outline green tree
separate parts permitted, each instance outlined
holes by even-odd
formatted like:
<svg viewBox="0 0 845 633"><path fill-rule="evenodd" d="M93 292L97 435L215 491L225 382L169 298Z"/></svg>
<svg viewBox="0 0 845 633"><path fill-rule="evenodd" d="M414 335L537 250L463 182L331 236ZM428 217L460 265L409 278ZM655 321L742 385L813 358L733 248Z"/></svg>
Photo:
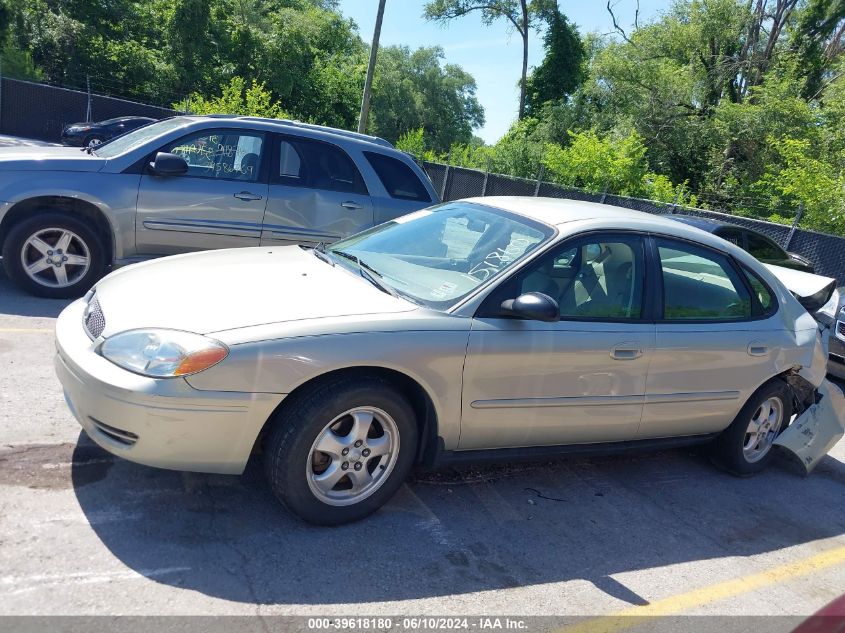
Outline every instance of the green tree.
<svg viewBox="0 0 845 633"><path fill-rule="evenodd" d="M586 77L585 61L586 55L585 47L575 26L568 22L566 16L556 9L550 18L548 29L544 36L545 58L527 79L526 92L526 114L531 115L537 112L545 103L567 98L582 84Z"/></svg>
<svg viewBox="0 0 845 633"><path fill-rule="evenodd" d="M522 38L522 66L518 115L521 120L525 116L526 106L526 84L528 69L529 37L532 29L537 28L552 15L557 13L557 0L430 0L425 4L424 18L444 23L466 15L472 12L480 12L483 22L488 25L500 19L508 21Z"/></svg>
<svg viewBox="0 0 845 633"><path fill-rule="evenodd" d="M244 80L239 77L233 77L229 83L222 88L222 92L218 97L206 98L198 94L193 94L188 98L186 103L188 112L196 114L228 114L263 117L280 119L288 117L279 103L273 100L272 94L266 89L265 85L254 80L247 86ZM177 109L186 104L176 103L172 106Z"/></svg>
<svg viewBox="0 0 845 633"><path fill-rule="evenodd" d="M484 124L483 109L475 96L476 85L474 79L457 65L441 63L445 54L440 47L422 48L412 52L409 48L392 46L380 50L372 94L370 131L392 142L397 141L405 132L422 128L431 149L444 153L453 143L469 143L472 139L472 130Z"/></svg>

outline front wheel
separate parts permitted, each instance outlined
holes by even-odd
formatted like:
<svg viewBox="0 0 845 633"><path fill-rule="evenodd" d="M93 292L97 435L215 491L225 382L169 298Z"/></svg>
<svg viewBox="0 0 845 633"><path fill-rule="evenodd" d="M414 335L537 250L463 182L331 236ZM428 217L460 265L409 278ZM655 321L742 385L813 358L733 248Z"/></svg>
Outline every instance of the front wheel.
<svg viewBox="0 0 845 633"><path fill-rule="evenodd" d="M34 295L51 298L71 298L81 296L102 276L106 265L104 249L95 231L79 218L54 212L38 214L15 225L9 233L3 245L3 264L8 275L17 285Z"/></svg>
<svg viewBox="0 0 845 633"><path fill-rule="evenodd" d="M750 398L729 427L716 438L713 445L713 458L716 463L734 474L741 476L749 476L764 469L774 457L774 440L789 425L792 415L792 394L788 385L780 379L775 379L761 386Z"/></svg>
<svg viewBox="0 0 845 633"><path fill-rule="evenodd" d="M415 414L405 397L390 384L378 378L333 380L299 396L281 411L265 446L265 472L275 495L290 510L308 522L323 525L335 525L355 521L372 513L392 497L406 478L413 464L418 440Z"/></svg>

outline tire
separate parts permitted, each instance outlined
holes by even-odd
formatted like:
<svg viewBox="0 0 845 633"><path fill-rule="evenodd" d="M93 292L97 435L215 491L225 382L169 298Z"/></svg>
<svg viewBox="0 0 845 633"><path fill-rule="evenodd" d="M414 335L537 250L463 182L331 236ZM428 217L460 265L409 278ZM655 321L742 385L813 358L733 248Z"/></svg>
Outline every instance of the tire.
<svg viewBox="0 0 845 633"><path fill-rule="evenodd" d="M34 216L21 221L12 228L4 241L2 251L4 268L13 282L25 291L38 296L50 298L73 298L83 295L102 275L106 266L105 250L95 230L80 218L57 212L37 212ZM35 272L28 272L24 262L44 268ZM33 246L32 239L40 238L40 247ZM68 240L65 248L59 249L62 238ZM57 258L67 258L61 264L56 265ZM67 260L78 262L70 265Z"/></svg>
<svg viewBox="0 0 845 633"><path fill-rule="evenodd" d="M90 135L84 139L83 143L83 147L95 147L105 141L105 140L102 136L98 135Z"/></svg>
<svg viewBox="0 0 845 633"><path fill-rule="evenodd" d="M776 454L772 442L789 425L793 411L791 390L785 382L779 379L773 379L762 386L750 397L730 426L717 437L712 446L712 458L717 465L738 476L750 476L766 468ZM749 433L751 422L756 419L764 421L765 436L759 434L755 436ZM768 407L771 415L767 416L764 407Z"/></svg>
<svg viewBox="0 0 845 633"><path fill-rule="evenodd" d="M414 463L418 439L416 415L408 402L390 383L378 378L342 378L318 386L299 396L281 410L265 443L264 452L265 475L275 495L286 508L307 522L320 525L333 526L360 520L377 510L393 496L405 480ZM328 483L316 481L320 475L330 479ZM317 446L333 450L333 454L318 450ZM358 433L353 423L356 416L359 420ZM371 483L360 483L356 491L354 481Z"/></svg>

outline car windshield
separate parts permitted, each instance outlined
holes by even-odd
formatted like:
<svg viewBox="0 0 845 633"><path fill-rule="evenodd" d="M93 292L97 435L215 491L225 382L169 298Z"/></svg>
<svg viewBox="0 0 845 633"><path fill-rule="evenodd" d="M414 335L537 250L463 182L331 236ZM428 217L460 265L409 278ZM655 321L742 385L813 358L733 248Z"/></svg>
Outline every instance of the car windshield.
<svg viewBox="0 0 845 633"><path fill-rule="evenodd" d="M144 126L96 147L95 151L96 155L105 158L111 158L128 152L146 143L156 137L186 124L186 119L179 117L174 117Z"/></svg>
<svg viewBox="0 0 845 633"><path fill-rule="evenodd" d="M484 283L498 276L510 266L553 236L554 228L519 216L479 204L464 202L452 202L419 211L383 224L334 244L327 252L336 254L338 263L353 269L366 268L397 293L417 303L436 309L448 309Z"/></svg>

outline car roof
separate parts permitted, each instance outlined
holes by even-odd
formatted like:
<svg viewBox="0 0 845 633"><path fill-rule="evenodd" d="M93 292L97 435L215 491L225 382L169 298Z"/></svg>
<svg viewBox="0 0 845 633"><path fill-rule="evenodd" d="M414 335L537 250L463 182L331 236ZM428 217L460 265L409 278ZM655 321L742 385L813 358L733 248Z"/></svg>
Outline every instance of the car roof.
<svg viewBox="0 0 845 633"><path fill-rule="evenodd" d="M496 208L526 217L556 227L576 222L600 229L623 230L628 228L694 240L703 244L733 253L744 251L706 230L702 230L690 224L674 221L668 216L648 213L600 203L565 199L534 197L470 197L466 201Z"/></svg>
<svg viewBox="0 0 845 633"><path fill-rule="evenodd" d="M259 123L284 130L297 129L315 131L379 146L385 148L394 149L393 145L385 139L342 129L300 122L295 120L267 118L263 117L217 114L210 115L187 115L187 118L197 120L217 119L231 121L237 121Z"/></svg>
<svg viewBox="0 0 845 633"><path fill-rule="evenodd" d="M713 232L718 229L727 227L745 230L748 230L733 224L715 219L706 217L686 215L679 215L673 214L665 216L671 219L709 232Z"/></svg>
<svg viewBox="0 0 845 633"><path fill-rule="evenodd" d="M566 223L579 220L606 219L625 219L638 218L651 220L661 218L656 215L615 206L592 202L566 199L520 196L490 196L484 197L467 198L467 201L494 207L533 219L537 221L556 226Z"/></svg>

